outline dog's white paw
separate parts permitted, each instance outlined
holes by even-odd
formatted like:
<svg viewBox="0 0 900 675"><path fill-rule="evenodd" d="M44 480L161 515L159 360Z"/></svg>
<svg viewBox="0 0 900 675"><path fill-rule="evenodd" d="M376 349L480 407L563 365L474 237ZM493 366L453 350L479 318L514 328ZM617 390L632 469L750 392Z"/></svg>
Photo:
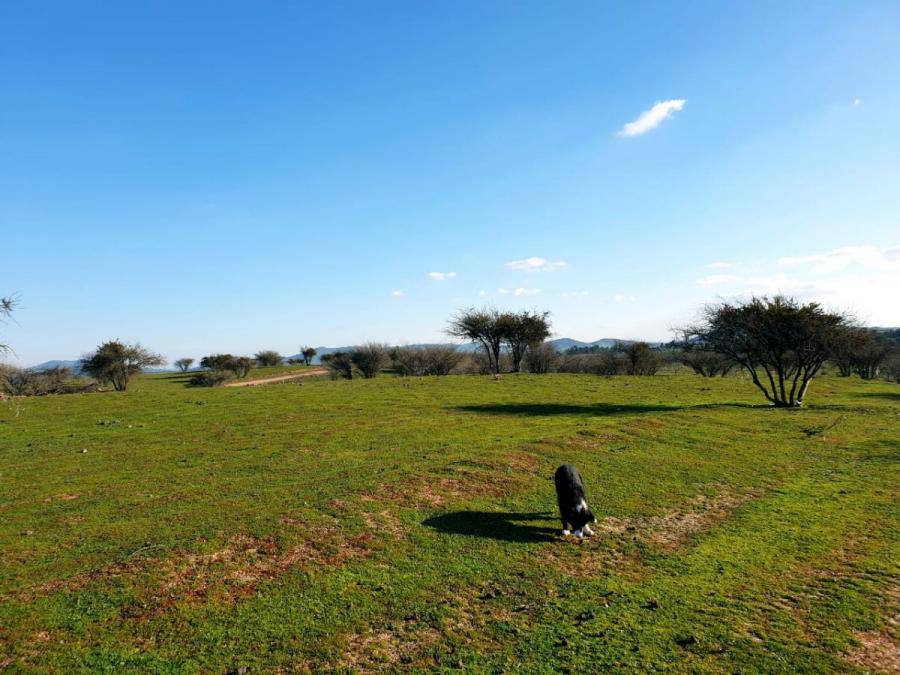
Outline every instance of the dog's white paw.
<svg viewBox="0 0 900 675"><path fill-rule="evenodd" d="M574 531L574 536L578 538L583 538L584 534L583 529L579 529Z"/></svg>
<svg viewBox="0 0 900 675"><path fill-rule="evenodd" d="M568 536L571 535L571 531L567 529L563 529L562 531L562 535L564 536Z"/></svg>
<svg viewBox="0 0 900 675"><path fill-rule="evenodd" d="M589 536L593 536L594 534L593 530L587 525L584 526L583 531L584 535Z"/></svg>

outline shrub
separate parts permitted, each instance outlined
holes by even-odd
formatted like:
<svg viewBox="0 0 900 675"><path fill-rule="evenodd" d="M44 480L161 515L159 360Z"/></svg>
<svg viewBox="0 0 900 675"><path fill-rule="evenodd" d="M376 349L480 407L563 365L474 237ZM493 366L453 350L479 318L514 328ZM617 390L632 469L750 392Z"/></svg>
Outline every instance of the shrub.
<svg viewBox="0 0 900 675"><path fill-rule="evenodd" d="M281 365L283 361L281 354L273 350L262 350L255 354L255 359L260 366L268 367Z"/></svg>
<svg viewBox="0 0 900 675"><path fill-rule="evenodd" d="M227 371L240 378L246 377L252 368L254 362L248 357L237 357L230 354L215 354L203 357L200 362L201 367L205 368L211 371Z"/></svg>
<svg viewBox="0 0 900 675"><path fill-rule="evenodd" d="M736 363L726 356L712 351L701 349L685 349L678 354L677 359L686 366L692 369L694 373L706 377L714 377L719 376L723 377L736 367Z"/></svg>
<svg viewBox="0 0 900 675"><path fill-rule="evenodd" d="M38 371L17 368L9 366L0 366L0 390L9 395L22 396L36 396L67 393L83 390L83 387L71 382L73 375L71 369L64 367L56 367Z"/></svg>
<svg viewBox="0 0 900 675"><path fill-rule="evenodd" d="M187 372L191 367L194 362L194 358L180 358L173 363L182 372Z"/></svg>
<svg viewBox="0 0 900 675"><path fill-rule="evenodd" d="M389 349L386 345L374 343L367 343L367 344L353 348L350 353L350 360L353 366L357 368L364 378L370 379L376 377L384 368L389 363L388 353Z"/></svg>
<svg viewBox="0 0 900 675"><path fill-rule="evenodd" d="M649 375L655 375L660 365L660 359L656 352L645 342L635 342L627 345L621 350L624 354L627 361L627 374L632 375L646 376Z"/></svg>
<svg viewBox="0 0 900 675"><path fill-rule="evenodd" d="M464 357L455 347L437 345L417 348L398 348L391 350L392 365L398 374L405 376L441 376L450 374L458 366Z"/></svg>
<svg viewBox="0 0 900 675"><path fill-rule="evenodd" d="M312 358L316 357L317 351L315 348L309 347L304 347L301 352L302 357L304 360L306 365L309 366L311 362Z"/></svg>
<svg viewBox="0 0 900 675"><path fill-rule="evenodd" d="M345 379L352 379L353 373L353 365L350 352L345 352L340 351L327 354L321 357L321 362L329 369L332 379L344 378Z"/></svg>
<svg viewBox="0 0 900 675"><path fill-rule="evenodd" d="M552 345L544 343L538 346L529 348L525 357L525 363L528 371L534 374L545 374L553 371L557 366L560 361L561 357L558 351Z"/></svg>
<svg viewBox="0 0 900 675"><path fill-rule="evenodd" d="M220 386L225 382L233 378L234 374L230 371L222 370L208 370L199 372L192 376L189 382L190 386L205 387L209 387Z"/></svg>

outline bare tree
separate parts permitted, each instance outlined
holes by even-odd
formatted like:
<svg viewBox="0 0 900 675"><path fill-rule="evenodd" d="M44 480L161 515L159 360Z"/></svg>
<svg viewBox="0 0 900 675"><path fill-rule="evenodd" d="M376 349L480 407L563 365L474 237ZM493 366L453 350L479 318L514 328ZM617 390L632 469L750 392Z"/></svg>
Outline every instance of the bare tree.
<svg viewBox="0 0 900 675"><path fill-rule="evenodd" d="M684 348L677 357L680 362L692 369L694 373L706 377L725 376L736 366L735 362L725 355L698 347Z"/></svg>
<svg viewBox="0 0 900 675"><path fill-rule="evenodd" d="M308 347L303 348L301 353L306 365L309 366L311 362L312 358L316 356L317 352L316 348Z"/></svg>
<svg viewBox="0 0 900 675"><path fill-rule="evenodd" d="M645 342L635 342L625 345L621 350L624 354L628 362L627 373L630 375L637 375L642 376L651 375L655 375L659 367L660 359L656 352Z"/></svg>
<svg viewBox="0 0 900 675"><path fill-rule="evenodd" d="M754 384L775 407L801 407L810 383L831 353L833 344L851 325L846 315L825 312L817 303L801 305L795 299L777 296L773 298L753 298L750 302L730 304L726 302L705 307L700 324L688 330L688 335L736 362L749 373Z"/></svg>
<svg viewBox="0 0 900 675"><path fill-rule="evenodd" d="M463 355L455 346L441 345L432 345L423 347L408 347L392 349L390 353L393 367L400 376L441 376L450 374L461 362Z"/></svg>
<svg viewBox="0 0 900 675"><path fill-rule="evenodd" d="M279 352L272 350L263 350L256 353L254 357L260 366L267 367L282 365L283 357Z"/></svg>
<svg viewBox="0 0 900 675"><path fill-rule="evenodd" d="M480 309L470 308L460 312L452 318L447 329L447 333L455 338L467 339L482 346L487 356L490 367L496 375L500 373L500 353L505 336L504 327L499 320L502 315L495 309Z"/></svg>
<svg viewBox="0 0 900 675"><path fill-rule="evenodd" d="M187 372L191 367L194 362L194 358L181 358L174 361L174 365L183 373Z"/></svg>
<svg viewBox="0 0 900 675"><path fill-rule="evenodd" d="M9 317L12 313L18 304L16 299L12 297L8 297L4 298L0 298L0 322ZM0 354L8 352L10 349L8 345L4 344L0 344Z"/></svg>
<svg viewBox="0 0 900 675"><path fill-rule="evenodd" d="M164 365L165 361L162 356L149 351L137 343L131 345L127 345L119 341L109 341L99 346L94 353L84 356L81 360L81 369L102 384L111 383L116 391L125 391L129 380L134 375L139 373L146 367Z"/></svg>

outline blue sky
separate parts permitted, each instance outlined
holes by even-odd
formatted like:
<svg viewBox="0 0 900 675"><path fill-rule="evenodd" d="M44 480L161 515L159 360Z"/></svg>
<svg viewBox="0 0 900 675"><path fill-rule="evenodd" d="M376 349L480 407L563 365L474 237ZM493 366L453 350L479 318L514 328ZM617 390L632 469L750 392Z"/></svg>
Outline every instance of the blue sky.
<svg viewBox="0 0 900 675"><path fill-rule="evenodd" d="M173 359L219 351L246 353L269 347L291 354L302 344L343 345L374 339L399 343L437 340L453 311L472 304L547 309L559 336L665 339L705 301L762 292L785 292L855 311L870 323L900 325L900 4L895 2L609 3L468 2L206 3L0 2L0 295L18 294L16 321L0 328L20 364L78 356L108 338L135 339Z"/></svg>

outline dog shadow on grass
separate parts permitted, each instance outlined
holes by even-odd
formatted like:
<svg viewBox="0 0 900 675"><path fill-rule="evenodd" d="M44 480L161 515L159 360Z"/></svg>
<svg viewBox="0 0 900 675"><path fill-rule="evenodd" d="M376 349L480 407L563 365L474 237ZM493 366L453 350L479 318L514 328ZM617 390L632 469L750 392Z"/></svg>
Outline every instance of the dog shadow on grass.
<svg viewBox="0 0 900 675"><path fill-rule="evenodd" d="M536 543L554 541L557 531L554 527L534 525L532 521L551 519L552 514L545 512L521 513L505 512L457 511L426 519L422 524L443 533L486 538L509 542L528 543Z"/></svg>

